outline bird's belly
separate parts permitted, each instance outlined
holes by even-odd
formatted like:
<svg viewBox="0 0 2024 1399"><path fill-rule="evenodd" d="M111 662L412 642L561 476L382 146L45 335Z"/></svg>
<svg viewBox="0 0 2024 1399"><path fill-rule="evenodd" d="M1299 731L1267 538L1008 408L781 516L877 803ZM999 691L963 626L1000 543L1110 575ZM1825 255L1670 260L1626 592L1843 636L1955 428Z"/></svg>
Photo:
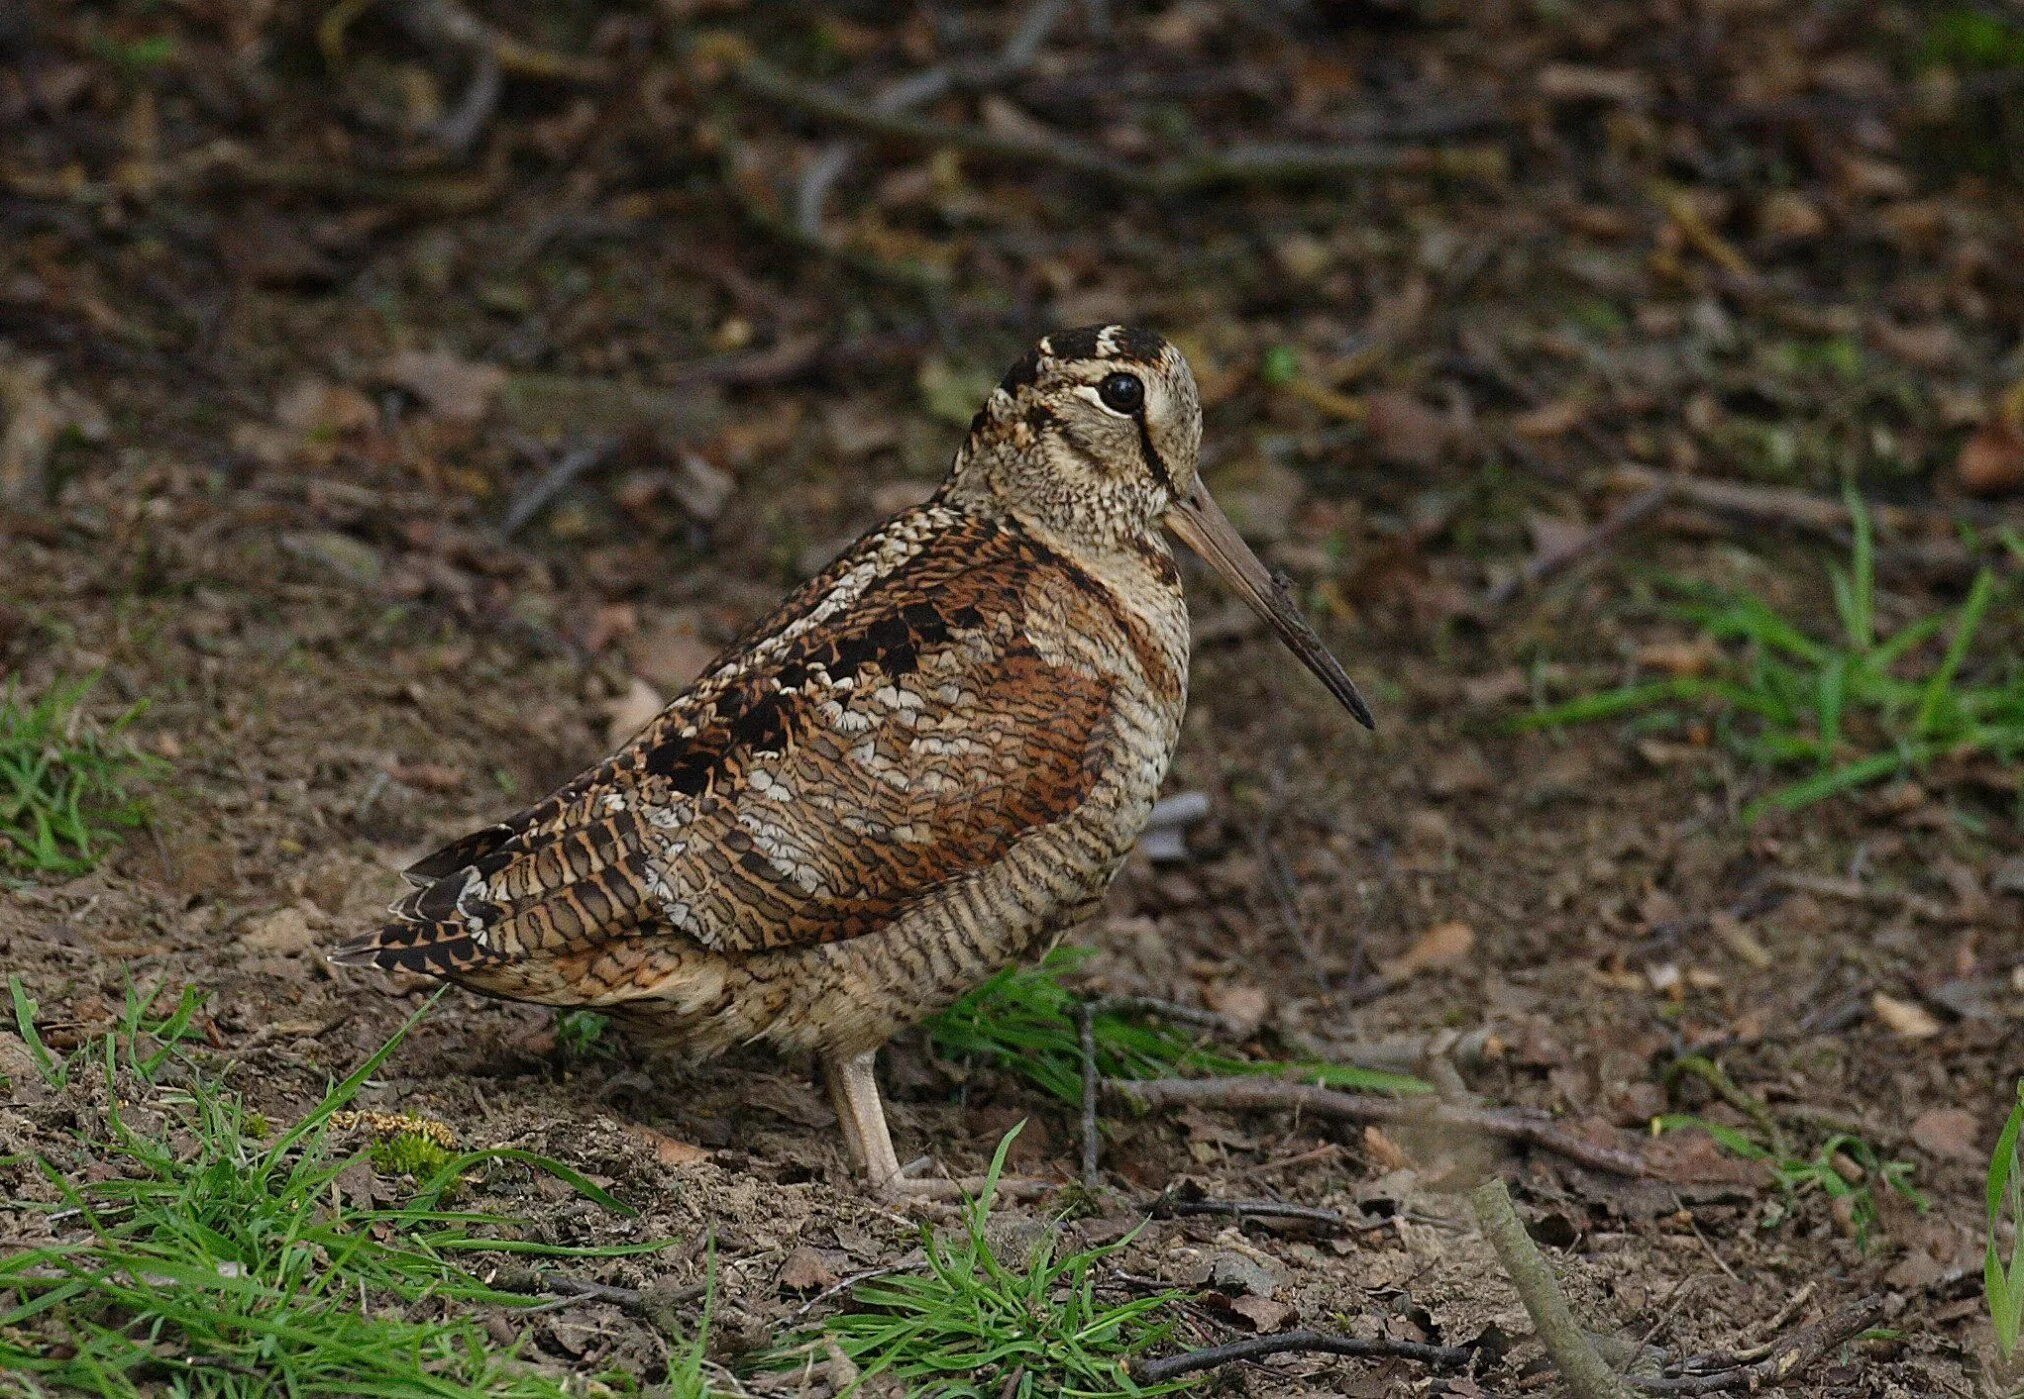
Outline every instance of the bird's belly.
<svg viewBox="0 0 2024 1399"><path fill-rule="evenodd" d="M813 946L728 958L690 948L645 1000L629 999L621 1013L637 1032L690 1056L705 1057L744 1042L763 1041L787 1051L864 1052L943 1008L1007 965L1036 955L1094 912L1146 822L1175 746L1184 696L1134 685L1122 692L1102 752L1090 755L1101 774L1084 801L1061 819L1032 831L992 863L921 895L888 926L874 933Z"/></svg>

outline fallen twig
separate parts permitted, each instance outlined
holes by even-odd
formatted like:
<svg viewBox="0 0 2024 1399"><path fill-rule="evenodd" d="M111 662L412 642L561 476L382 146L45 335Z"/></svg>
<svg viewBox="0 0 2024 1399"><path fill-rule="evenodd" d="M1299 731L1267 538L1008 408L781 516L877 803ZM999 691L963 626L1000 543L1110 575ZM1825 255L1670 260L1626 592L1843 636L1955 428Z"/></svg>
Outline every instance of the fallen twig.
<svg viewBox="0 0 2024 1399"><path fill-rule="evenodd" d="M874 280L903 287L933 298L945 290L948 278L943 268L916 261L889 261L827 237L809 233L792 218L784 216L750 191L741 173L738 142L726 140L720 165L722 185L743 217L758 231L791 246L829 258L845 269Z"/></svg>
<svg viewBox="0 0 2024 1399"><path fill-rule="evenodd" d="M1281 1079L1233 1076L1194 1079L1108 1080L1101 1085L1104 1092L1142 1107L1185 1105L1218 1106L1243 1110L1276 1109L1297 1111L1321 1118L1379 1124L1420 1125L1445 1128L1521 1142L1551 1151L1592 1169L1634 1178L1652 1177L1654 1170L1638 1152L1589 1140L1569 1131L1544 1114L1518 1109L1492 1109L1437 1102L1383 1098Z"/></svg>
<svg viewBox="0 0 2024 1399"><path fill-rule="evenodd" d="M554 1301L537 1305L541 1308L586 1301L610 1303L629 1311L670 1334L679 1334L680 1326L673 1309L704 1295L708 1284L696 1283L673 1289L652 1288L643 1290L579 1279L527 1267L503 1267L490 1283L501 1291L525 1294L548 1294Z"/></svg>
<svg viewBox="0 0 2024 1399"><path fill-rule="evenodd" d="M1670 498L1670 488L1664 485L1653 485L1613 511L1603 520L1580 536L1531 559L1516 573L1502 580L1485 595L1484 604L1489 611L1503 608L1523 592L1531 590L1583 559L1604 549L1629 529L1653 513Z"/></svg>
<svg viewBox="0 0 2024 1399"><path fill-rule="evenodd" d="M1735 1352L1732 1358L1735 1363L1742 1364L1762 1359L1776 1349L1782 1339L1776 1334L1792 1321L1813 1297L1818 1288L1818 1279L1811 1279L1798 1288L1793 1294L1763 1326L1758 1334L1771 1338L1760 1343Z"/></svg>
<svg viewBox="0 0 2024 1399"><path fill-rule="evenodd" d="M1315 1224L1344 1231L1365 1231L1385 1227L1390 1219L1356 1221L1335 1210L1270 1199L1185 1199L1166 1194L1151 1202L1149 1210L1154 1217L1222 1216L1244 1219L1283 1220Z"/></svg>
<svg viewBox="0 0 2024 1399"><path fill-rule="evenodd" d="M1215 1012L1153 997L1134 995L1101 996L1090 1003L1092 1015L1147 1015L1231 1038L1242 1038L1229 1020Z"/></svg>
<svg viewBox="0 0 2024 1399"><path fill-rule="evenodd" d="M1575 1319L1554 1275L1518 1216L1502 1179L1493 1176L1471 1192L1471 1204L1481 1229L1505 1269L1553 1363L1575 1399L1629 1399L1623 1385L1605 1363Z"/></svg>
<svg viewBox="0 0 2024 1399"><path fill-rule="evenodd" d="M1100 1182L1100 1134L1098 1120L1098 1105L1100 1088L1093 1023L1096 1011L1094 1001L1084 1001L1077 1008L1076 1014L1081 1058L1082 1088L1080 1109L1082 1136L1081 1180L1085 1187L1094 1189Z"/></svg>
<svg viewBox="0 0 2024 1399"><path fill-rule="evenodd" d="M1395 171L1455 175L1483 175L1501 172L1504 164L1502 148L1473 147L1449 149L1363 145L1261 144L1229 147L1143 166L1125 162L1092 145L1065 135L999 131L938 121L880 107L797 78L756 55L734 69L735 82L751 95L817 119L913 146L957 149L984 157L1051 166L1145 195L1174 196L1226 185L1302 184L1353 174Z"/></svg>
<svg viewBox="0 0 2024 1399"><path fill-rule="evenodd" d="M1889 912L1899 911L1935 923L1963 922L1962 916L1939 901L1914 893L1868 884L1858 879L1818 875L1795 871L1778 870L1769 875L1771 883L1788 890L1859 904Z"/></svg>
<svg viewBox="0 0 2024 1399"><path fill-rule="evenodd" d="M475 15L455 0L402 0L389 6L391 18L420 44L461 49L476 54L488 54L506 74L549 81L601 82L610 75L606 65L596 60L539 48L522 42ZM377 0L342 0L327 11L319 23L317 38L325 59L334 66L342 60L346 32L353 21Z"/></svg>
<svg viewBox="0 0 2024 1399"><path fill-rule="evenodd" d="M1627 462L1613 468L1610 480L1614 486L1642 491L1663 487L1674 500L1719 512L1779 523L1836 536L1853 523L1845 501L1798 489L1682 475ZM1865 508L1878 527L1896 533L1918 533L1933 528L1951 531L1962 518L1973 518L1973 512L1955 513L1880 502L1867 502Z"/></svg>
<svg viewBox="0 0 2024 1399"><path fill-rule="evenodd" d="M557 496L578 478L607 460L617 450L617 438L601 438L581 445L565 453L531 487L512 502L500 526L502 535L510 539L543 512Z"/></svg>
<svg viewBox="0 0 2024 1399"><path fill-rule="evenodd" d="M888 84L872 101L877 110L896 113L915 108L959 87L974 89L1001 83L1024 72L1034 61L1040 48L1069 7L1066 0L1035 0L1018 26L995 57L966 64L942 64ZM857 154L854 144L841 140L828 146L801 176L794 203L794 223L809 238L823 238L823 208L829 192L844 175Z"/></svg>
<svg viewBox="0 0 2024 1399"><path fill-rule="evenodd" d="M1224 1018L1215 1013L1152 997L1121 995L1084 1000L1076 1008L1082 1075L1081 1119L1082 1135L1082 1183L1092 1189L1099 1183L1100 1147L1098 1104L1103 1082L1097 1066L1094 1019L1103 1014L1146 1014L1233 1038L1237 1037L1235 1028Z"/></svg>
<svg viewBox="0 0 2024 1399"><path fill-rule="evenodd" d="M1717 1367L1693 1373L1634 1378L1632 1382L1643 1393L1665 1395L1696 1395L1743 1390L1754 1391L1763 1386L1783 1383L1889 1316L1890 1302L1883 1296L1872 1296L1844 1305L1820 1321L1794 1330L1771 1346L1762 1358L1746 1363L1727 1363L1736 1357L1702 1357L1686 1364L1714 1363Z"/></svg>
<svg viewBox="0 0 2024 1399"><path fill-rule="evenodd" d="M415 217L451 217L478 212L496 202L505 187L495 170L453 176L440 171L362 170L331 162L270 160L230 139L220 139L153 169L145 185L119 180L77 182L37 172L0 171L0 189L25 199L57 201L91 207L201 194L218 188L388 205Z"/></svg>
<svg viewBox="0 0 2024 1399"><path fill-rule="evenodd" d="M1254 1337L1167 1357L1137 1362L1133 1367L1134 1377L1142 1383L1159 1383L1229 1363L1261 1359L1272 1355L1300 1352L1360 1357L1383 1357L1413 1360L1442 1370L1466 1369L1474 1354L1473 1349L1380 1338L1370 1339L1306 1330Z"/></svg>

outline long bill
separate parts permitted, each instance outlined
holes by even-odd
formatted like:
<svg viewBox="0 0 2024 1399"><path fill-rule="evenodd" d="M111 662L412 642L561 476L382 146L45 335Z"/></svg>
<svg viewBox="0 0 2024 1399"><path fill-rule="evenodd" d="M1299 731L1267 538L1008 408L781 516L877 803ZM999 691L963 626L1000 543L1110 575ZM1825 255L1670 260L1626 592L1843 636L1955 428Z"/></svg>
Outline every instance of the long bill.
<svg viewBox="0 0 2024 1399"><path fill-rule="evenodd" d="M1374 720L1358 690L1274 577L1243 540L1235 528L1198 479L1190 495L1174 502L1165 518L1167 525L1193 550L1211 565L1360 723L1374 730Z"/></svg>

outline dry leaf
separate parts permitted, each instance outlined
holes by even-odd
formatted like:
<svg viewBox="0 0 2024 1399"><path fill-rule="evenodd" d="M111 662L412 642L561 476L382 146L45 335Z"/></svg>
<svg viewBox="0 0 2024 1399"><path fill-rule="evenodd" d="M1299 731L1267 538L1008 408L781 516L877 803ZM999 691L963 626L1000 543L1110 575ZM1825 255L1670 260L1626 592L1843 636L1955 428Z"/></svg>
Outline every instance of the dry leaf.
<svg viewBox="0 0 2024 1399"><path fill-rule="evenodd" d="M701 635L700 618L693 610L679 609L650 616L641 628L625 642L625 651L635 672L664 693L678 691L692 684L719 648Z"/></svg>
<svg viewBox="0 0 2024 1399"><path fill-rule="evenodd" d="M1635 69L1609 69L1559 62L1547 63L1539 72L1537 79L1540 95L1549 102L1560 103L1593 102L1635 107L1649 105L1653 95L1650 76Z"/></svg>
<svg viewBox="0 0 2024 1399"><path fill-rule="evenodd" d="M1660 671L1676 677L1692 677L1706 674L1722 654L1718 643L1711 636L1703 636L1691 641L1656 642L1641 646L1636 653L1637 664L1645 668Z"/></svg>
<svg viewBox="0 0 2024 1399"><path fill-rule="evenodd" d="M453 421L473 422L482 419L507 381L506 371L497 366L463 360L448 353L407 350L395 354L381 365L376 378L412 393L439 417Z"/></svg>
<svg viewBox="0 0 2024 1399"><path fill-rule="evenodd" d="M1453 966L1465 960L1473 949L1476 934L1468 924L1460 922L1446 922L1427 929L1400 955L1380 963L1380 974L1386 981L1396 984L1426 970Z"/></svg>
<svg viewBox="0 0 2024 1399"><path fill-rule="evenodd" d="M638 733L666 705L661 692L645 679L634 676L626 692L609 703L606 710L608 718L607 731L609 741L615 748Z"/></svg>
<svg viewBox="0 0 2024 1399"><path fill-rule="evenodd" d="M832 1286L839 1278L819 1252L804 1244L793 1249L782 1262L777 1281L782 1290L800 1293L812 1292Z"/></svg>
<svg viewBox="0 0 2024 1399"><path fill-rule="evenodd" d="M1828 221L1816 202L1795 191L1776 191L1766 197L1757 210L1758 231L1763 237L1776 241L1806 241L1820 237L1828 231Z"/></svg>
<svg viewBox="0 0 2024 1399"><path fill-rule="evenodd" d="M1730 952L1750 967L1757 970L1767 969L1773 965L1773 956L1739 919L1725 912L1717 912L1710 917L1710 929Z"/></svg>
<svg viewBox="0 0 2024 1399"><path fill-rule="evenodd" d="M1286 1303L1256 1296L1239 1296L1228 1304L1229 1313L1247 1322L1252 1330L1261 1334L1273 1333L1284 1329L1295 1316L1295 1309Z"/></svg>
<svg viewBox="0 0 2024 1399"><path fill-rule="evenodd" d="M1366 424L1371 436L1371 445L1381 462L1392 465L1420 467L1430 466L1438 460L1451 435L1451 426L1448 420L1409 394L1389 389L1370 392L1364 399Z"/></svg>
<svg viewBox="0 0 2024 1399"><path fill-rule="evenodd" d="M1894 1033L1903 1038L1922 1039L1933 1037L1940 1032L1940 1024L1932 1014L1917 1004L1878 992L1873 994L1871 1001L1872 1008L1878 1019Z"/></svg>
<svg viewBox="0 0 2024 1399"><path fill-rule="evenodd" d="M274 910L250 920L242 929L240 939L244 945L253 950L282 954L291 954L308 950L315 945L317 939L301 906L290 906Z"/></svg>
<svg viewBox="0 0 2024 1399"><path fill-rule="evenodd" d="M2013 494L2024 488L2024 434L2000 419L1983 423L1963 444L1956 466L1957 477L1963 490L1978 497L1995 497Z"/></svg>
<svg viewBox="0 0 2024 1399"><path fill-rule="evenodd" d="M1580 425L1588 415L1590 405L1579 399L1569 398L1556 401L1516 415L1511 421L1511 429L1518 436L1531 439L1558 437Z"/></svg>
<svg viewBox="0 0 2024 1399"><path fill-rule="evenodd" d="M631 1135L652 1146L657 1160L666 1167L682 1167L708 1161L710 1153L703 1148L670 1136L640 1124L629 1124L626 1129Z"/></svg>
<svg viewBox="0 0 2024 1399"><path fill-rule="evenodd" d="M693 519L705 524L713 523L720 517L736 488L737 478L693 451L681 452L675 477L674 494L677 504Z"/></svg>
<svg viewBox="0 0 2024 1399"><path fill-rule="evenodd" d="M369 398L351 386L336 385L315 376L304 376L295 380L278 395L273 416L279 425L305 436L314 433L340 435L369 428L379 420L378 410Z"/></svg>
<svg viewBox="0 0 2024 1399"><path fill-rule="evenodd" d="M1225 981L1210 983L1203 991L1203 999L1207 1005L1227 1022L1233 1035L1241 1039L1254 1035L1263 1023L1270 1009L1270 999L1266 991L1255 985L1240 982Z"/></svg>
<svg viewBox="0 0 2024 1399"><path fill-rule="evenodd" d="M429 792L442 794L461 791L467 778L462 770L450 764L433 761L423 760L411 763L402 761L394 766L392 777L405 785Z"/></svg>
<svg viewBox="0 0 2024 1399"><path fill-rule="evenodd" d="M1910 1125L1909 1134L1915 1145L1933 1156L1963 1162L1980 1162L1983 1158L1978 1142L1979 1125L1974 1114L1962 1108L1932 1108L1918 1115Z"/></svg>
<svg viewBox="0 0 2024 1399"><path fill-rule="evenodd" d="M1370 1160L1380 1171L1389 1172L1405 1169L1411 1164L1411 1160L1402 1148L1378 1126L1373 1124L1364 1126L1362 1134L1364 1150Z"/></svg>
<svg viewBox="0 0 2024 1399"><path fill-rule="evenodd" d="M53 365L46 359L16 359L0 347L0 498L31 499L43 490L46 461L65 430L74 431L92 441L102 440L109 428L101 409L61 383L53 383Z"/></svg>

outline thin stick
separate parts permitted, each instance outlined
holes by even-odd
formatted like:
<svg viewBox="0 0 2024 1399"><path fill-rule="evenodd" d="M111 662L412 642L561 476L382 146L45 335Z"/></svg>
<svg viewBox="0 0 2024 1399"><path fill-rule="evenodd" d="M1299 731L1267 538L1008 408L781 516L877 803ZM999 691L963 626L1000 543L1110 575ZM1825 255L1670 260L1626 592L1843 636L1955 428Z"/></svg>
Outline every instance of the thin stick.
<svg viewBox="0 0 2024 1399"><path fill-rule="evenodd" d="M1442 1370L1465 1369L1473 1357L1472 1348L1434 1345L1393 1339L1370 1339L1306 1330L1252 1337L1222 1345L1136 1363L1133 1374L1142 1383L1158 1383L1230 1363L1254 1360L1277 1354L1300 1352L1359 1357L1387 1357L1414 1360Z"/></svg>
<svg viewBox="0 0 2024 1399"><path fill-rule="evenodd" d="M1780 1339L1776 1334L1793 1320L1812 1298L1818 1288L1818 1279L1812 1279L1801 1286L1765 1324L1759 1333L1772 1338L1734 1353L1732 1359L1737 1363L1746 1363L1762 1359L1776 1349Z"/></svg>
<svg viewBox="0 0 2024 1399"><path fill-rule="evenodd" d="M1671 497L1670 487L1662 484L1649 487L1612 512L1603 520L1580 536L1531 559L1516 573L1502 580L1485 595L1485 606L1492 610L1502 609L1523 592L1533 589L1583 559L1604 549L1621 535L1653 513Z"/></svg>
<svg viewBox="0 0 2024 1399"><path fill-rule="evenodd" d="M1676 500L1719 512L1786 524L1834 536L1852 524L1848 508L1844 501L1793 488L1767 486L1681 475L1626 462L1613 468L1611 484L1645 490L1663 486ZM1866 508L1878 527L1894 533L1913 533L1928 525L1947 527L1970 514L1964 510L1960 515L1871 501Z"/></svg>
<svg viewBox="0 0 2024 1399"><path fill-rule="evenodd" d="M1493 1176L1471 1192L1471 1203L1482 1232L1495 1251L1534 1324L1535 1329L1571 1393L1578 1399L1628 1399L1628 1394L1574 1318L1556 1279L1519 1218L1502 1179Z"/></svg>
<svg viewBox="0 0 2024 1399"><path fill-rule="evenodd" d="M1490 1109L1421 1100L1401 1100L1345 1092L1311 1084L1260 1077L1225 1077L1196 1079L1110 1080L1102 1085L1103 1092L1141 1107L1200 1105L1252 1110L1271 1109L1293 1110L1320 1118L1365 1123L1437 1126L1525 1143L1553 1152L1592 1169L1633 1178L1653 1177L1654 1169L1641 1155L1628 1149L1589 1141L1571 1132L1543 1114L1516 1109Z"/></svg>
<svg viewBox="0 0 2024 1399"><path fill-rule="evenodd" d="M1093 1022L1096 1012L1096 1002L1085 1001L1077 1006L1077 1020L1081 1057L1082 1079L1081 1113L1082 1143L1081 1180L1086 1187L1096 1189L1100 1179L1100 1144L1098 1118L1098 1104L1100 1089Z"/></svg>
<svg viewBox="0 0 2024 1399"><path fill-rule="evenodd" d="M1390 1219L1375 1221L1353 1221L1339 1212L1320 1207L1267 1199L1181 1199L1163 1195L1151 1203L1150 1211L1155 1217L1230 1216L1239 1219L1275 1219L1317 1224L1344 1230L1372 1230L1390 1225Z"/></svg>
<svg viewBox="0 0 2024 1399"><path fill-rule="evenodd" d="M1022 74L1034 62L1039 50L1069 7L1065 0L1036 0L997 55L977 62L937 65L886 85L870 103L878 111L896 113L916 108L957 88L975 89L999 84ZM823 209L829 194L856 158L857 146L849 141L837 141L826 147L804 173L797 186L794 202L794 224L807 238L823 238Z"/></svg>
<svg viewBox="0 0 2024 1399"><path fill-rule="evenodd" d="M1174 196L1226 185L1306 184L1354 174L1397 171L1443 174L1488 174L1503 167L1502 150L1474 148L1447 150L1380 146L1267 144L1238 146L1143 166L1122 162L1095 146L1065 135L993 131L982 127L952 124L888 110L793 76L756 56L736 68L734 81L750 95L817 119L909 145L953 149L1028 165L1044 164L1142 194Z"/></svg>
<svg viewBox="0 0 2024 1399"><path fill-rule="evenodd" d="M1641 1392L1660 1395L1698 1395L1739 1390L1754 1391L1766 1385L1782 1384L1887 1317L1891 1307L1883 1296L1871 1296L1839 1308L1823 1320L1790 1332L1759 1360L1703 1373L1641 1378L1632 1381Z"/></svg>
<svg viewBox="0 0 2024 1399"><path fill-rule="evenodd" d="M583 474L604 462L617 449L617 441L609 437L580 445L567 452L528 490L513 502L500 526L502 535L510 538L539 516L559 494Z"/></svg>
<svg viewBox="0 0 2024 1399"><path fill-rule="evenodd" d="M1226 1018L1214 1012L1158 998L1134 995L1103 996L1090 1003L1092 1016L1110 1014L1151 1016L1237 1039L1236 1029Z"/></svg>

